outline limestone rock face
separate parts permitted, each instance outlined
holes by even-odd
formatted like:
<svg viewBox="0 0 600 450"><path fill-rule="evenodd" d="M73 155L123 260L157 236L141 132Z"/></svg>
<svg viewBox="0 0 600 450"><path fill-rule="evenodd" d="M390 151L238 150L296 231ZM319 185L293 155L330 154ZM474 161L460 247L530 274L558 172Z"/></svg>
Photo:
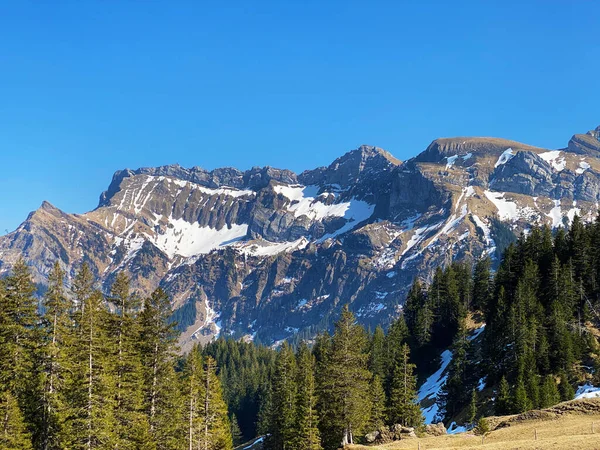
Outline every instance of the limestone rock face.
<svg viewBox="0 0 600 450"><path fill-rule="evenodd" d="M328 166L296 174L288 170L266 167L247 170L184 168L177 165L117 171L95 210L82 214L66 214L45 201L13 232L0 237L0 275L7 273L22 255L31 266L36 282L43 285L54 262L58 259L71 279L83 262L88 262L106 292L119 271L126 271L141 296L161 285L171 295L174 318L182 331L181 344L184 351L196 341L209 341L219 334L273 344L297 335L308 338L332 324L346 302L364 325L387 324L397 316L411 282L417 276L428 282L435 268L453 258L472 260L486 254L497 258L496 236L512 232L515 236L535 224L557 227L570 222L576 214L587 220L594 220L600 196L599 129L573 137L565 149L549 150L496 138L446 138L436 140L422 153L404 163L380 148L365 145L338 158Z"/></svg>

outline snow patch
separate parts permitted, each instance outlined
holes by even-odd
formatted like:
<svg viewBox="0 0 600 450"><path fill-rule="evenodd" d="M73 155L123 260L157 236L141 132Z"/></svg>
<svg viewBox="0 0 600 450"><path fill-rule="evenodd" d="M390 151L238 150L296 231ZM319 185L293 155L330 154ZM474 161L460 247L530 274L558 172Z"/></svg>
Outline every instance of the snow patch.
<svg viewBox="0 0 600 450"><path fill-rule="evenodd" d="M549 214L546 214L546 216L551 218L552 220L552 227L554 228L558 227L562 225L562 221L561 204L560 200L554 200L554 206L551 210Z"/></svg>
<svg viewBox="0 0 600 450"><path fill-rule="evenodd" d="M558 150L550 151L538 154L538 156L550 164L556 171L560 171L564 170L566 165L566 161L564 157L560 158L561 151Z"/></svg>
<svg viewBox="0 0 600 450"><path fill-rule="evenodd" d="M577 174L581 174L585 171L591 167L592 166L588 163L584 161L581 161L579 164L579 168L575 170Z"/></svg>
<svg viewBox="0 0 600 450"><path fill-rule="evenodd" d="M452 155L454 156L446 157L447 161L446 168L447 169L453 166L456 161L458 157L458 155Z"/></svg>
<svg viewBox="0 0 600 450"><path fill-rule="evenodd" d="M226 246L242 239L247 235L248 224L233 224L228 227L226 226L218 230L210 227L200 226L197 222L193 223L188 222L183 219L174 219L170 217L169 222L164 233L156 235L154 242L156 246L172 258L177 254L187 258L201 254L206 254L217 248Z"/></svg>
<svg viewBox="0 0 600 450"><path fill-rule="evenodd" d="M588 383L587 384L579 386L575 394L574 399L593 398L600 397L600 387L596 387Z"/></svg>
<svg viewBox="0 0 600 450"><path fill-rule="evenodd" d="M513 221L519 219L518 209L516 203L509 201L504 199L505 193L503 192L494 192L486 190L484 193L489 200L496 206L500 219L505 220L509 220Z"/></svg>
<svg viewBox="0 0 600 450"><path fill-rule="evenodd" d="M452 422L448 428L447 431L448 434L454 434L466 432L467 430L465 426L459 426L455 423L457 422Z"/></svg>
<svg viewBox="0 0 600 450"><path fill-rule="evenodd" d="M494 167L496 168L501 165L505 164L512 159L515 155L512 149L510 148L509 148L502 153L496 163Z"/></svg>

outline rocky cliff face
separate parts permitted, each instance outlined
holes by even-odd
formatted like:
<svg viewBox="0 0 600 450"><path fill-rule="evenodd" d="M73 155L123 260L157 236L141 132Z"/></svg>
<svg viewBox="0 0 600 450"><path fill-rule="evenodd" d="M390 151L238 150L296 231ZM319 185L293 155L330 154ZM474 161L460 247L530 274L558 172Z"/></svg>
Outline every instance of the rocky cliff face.
<svg viewBox="0 0 600 450"><path fill-rule="evenodd" d="M577 213L586 220L594 219L600 198L600 128L572 138L564 150L547 150L502 139L486 138L437 139L419 156L403 163L380 148L363 146L335 160L332 165L298 174L285 170L259 167L243 172L229 167L212 171L172 166L117 171L95 210L81 215L65 214L46 202L13 232L0 238L0 273L6 273L22 254L31 264L36 281L43 284L53 262L59 260L71 277L83 262L89 263L106 290L119 270L130 274L135 288L143 295L162 285L172 296L174 315L183 331L181 342L184 349L197 340L208 340L220 333L271 344L298 334L309 336L333 323L341 306L347 302L365 324L387 323L398 311L413 277L429 278L436 267L454 258L476 258L484 254L496 255L496 239L525 231L533 224L547 224L556 227L569 223Z"/></svg>

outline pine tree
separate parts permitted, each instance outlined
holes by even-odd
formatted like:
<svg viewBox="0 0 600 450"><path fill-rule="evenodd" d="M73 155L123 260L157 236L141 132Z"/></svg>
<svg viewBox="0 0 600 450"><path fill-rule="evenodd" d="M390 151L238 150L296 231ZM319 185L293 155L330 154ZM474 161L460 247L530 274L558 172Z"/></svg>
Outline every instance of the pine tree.
<svg viewBox="0 0 600 450"><path fill-rule="evenodd" d="M39 390L41 397L42 412L37 425L37 440L40 448L45 450L63 448L64 432L62 427L69 411L69 406L66 398L68 386L74 371L74 367L72 355L75 347L74 325L71 315L71 308L72 304L66 297L63 284L65 275L57 261L48 277L48 287L43 300L44 314L42 318L42 345L38 354L40 371Z"/></svg>
<svg viewBox="0 0 600 450"><path fill-rule="evenodd" d="M540 408L547 408L556 404L560 402L560 394L555 380L553 376L547 375L544 379L540 391Z"/></svg>
<svg viewBox="0 0 600 450"><path fill-rule="evenodd" d="M408 345L404 344L401 349L396 361L392 378L388 409L389 423L417 427L423 424L423 419L417 398L416 389L416 378L413 373L415 368L414 364L410 364Z"/></svg>
<svg viewBox="0 0 600 450"><path fill-rule="evenodd" d="M80 337L74 350L75 363L72 383L70 383L68 395L70 410L66 423L65 435L72 440L67 446L76 449L93 449L108 445L112 446L116 444L116 440L114 416L114 379L111 375L112 371L109 346L111 341L108 336L108 313L103 305L104 298L99 291L92 291L87 298L79 298L81 313L76 316L76 331Z"/></svg>
<svg viewBox="0 0 600 450"><path fill-rule="evenodd" d="M204 402L202 411L203 427L201 434L201 440L199 448L203 450L231 450L233 445L227 407L222 397L222 392L219 380L216 373L216 364L214 359L210 356L205 359L204 382Z"/></svg>
<svg viewBox="0 0 600 450"><path fill-rule="evenodd" d="M519 378L515 387L514 397L512 402L516 413L521 413L530 410L532 406L531 402L527 395L527 391L525 387L525 384L522 378Z"/></svg>
<svg viewBox="0 0 600 450"><path fill-rule="evenodd" d="M117 448L122 449L134 448L139 445L138 439L147 440L148 436L149 425L143 412L143 404L142 385L143 377L139 347L137 343L139 339L139 323L137 316L139 301L130 291L130 282L127 276L122 272L118 273L112 286L110 300L115 309L110 325L111 329L111 335L115 336L115 343L112 349L111 357L114 361L115 391L115 409L114 413L117 426L118 441Z"/></svg>
<svg viewBox="0 0 600 450"><path fill-rule="evenodd" d="M235 414L232 414L230 418L231 430L232 442L234 447L236 447L240 445L244 442L243 440L243 436L240 429L237 418Z"/></svg>
<svg viewBox="0 0 600 450"><path fill-rule="evenodd" d="M564 370L559 372L559 376L560 380L559 389L560 397L562 401L568 401L573 399L575 395L575 392L569 381L568 376Z"/></svg>
<svg viewBox="0 0 600 450"><path fill-rule="evenodd" d="M15 265L11 274L4 281L2 313L2 321L0 328L0 391L8 391L14 395L22 408L26 405L30 392L33 387L34 361L33 355L39 338L36 327L38 320L37 313L37 301L34 297L35 288L31 278L30 271L22 258ZM26 416L28 411L24 410Z"/></svg>
<svg viewBox="0 0 600 450"><path fill-rule="evenodd" d="M468 422L473 425L475 424L475 419L476 421L478 411L477 404L477 390L474 388L471 393L471 399L469 404L468 415Z"/></svg>
<svg viewBox="0 0 600 450"><path fill-rule="evenodd" d="M378 375L382 380L386 375L386 367L385 334L381 326L377 326L371 340L369 356L369 368L372 373Z"/></svg>
<svg viewBox="0 0 600 450"><path fill-rule="evenodd" d="M315 373L315 359L306 345L303 341L299 348L297 356L297 381L296 379L297 391L295 425L296 432L295 436L294 449L301 450L321 450L321 444L318 426L317 401L316 394Z"/></svg>
<svg viewBox="0 0 600 450"><path fill-rule="evenodd" d="M386 397L381 378L375 374L371 380L370 389L370 397L371 409L368 427L368 430L380 430L385 425L386 415Z"/></svg>
<svg viewBox="0 0 600 450"><path fill-rule="evenodd" d="M487 311L490 300L492 283L491 285L491 261L488 256L477 261L475 265L473 276L473 292L472 296L473 300L473 308Z"/></svg>
<svg viewBox="0 0 600 450"><path fill-rule="evenodd" d="M26 425L16 399L8 392L0 393L0 447L4 450L32 450L33 448L30 435L26 428Z"/></svg>
<svg viewBox="0 0 600 450"><path fill-rule="evenodd" d="M365 330L357 324L355 318L346 305L343 309L339 320L336 324L331 346L326 363L325 370L321 373L322 379L320 383L323 402L328 404L327 410L322 413L321 422L324 426L320 430L326 448L353 443L353 436L361 433L368 420L370 411L370 403L364 400L369 399L369 381L371 376L367 368L368 353L366 353L367 341ZM333 433L328 436L328 432Z"/></svg>
<svg viewBox="0 0 600 450"><path fill-rule="evenodd" d="M296 402L297 396L295 356L291 348L287 342L284 342L279 350L275 364L275 368L272 381L272 407L270 424L269 429L269 436L266 443L267 447L275 450L292 448L294 445L294 440L296 413Z"/></svg>
<svg viewBox="0 0 600 450"><path fill-rule="evenodd" d="M205 396L204 389L204 373L202 357L200 350L197 346L195 346L187 356L183 373L183 384L186 412L187 426L186 441L188 450L193 450L197 448L200 442L203 429L203 421L202 412L203 400Z"/></svg>
<svg viewBox="0 0 600 450"><path fill-rule="evenodd" d="M507 380L505 376L503 376L499 384L498 394L496 399L495 406L495 411L496 415L505 415L510 413L511 409L511 398L510 387Z"/></svg>
<svg viewBox="0 0 600 450"><path fill-rule="evenodd" d="M149 431L158 450L178 448L180 437L182 433L181 428L186 420L181 416L183 411L178 382L178 378L174 370L174 363L176 348L176 334L174 328L174 324L169 322L171 311L169 298L162 289L158 288L144 302L143 309L140 315L140 342L139 340L143 379L142 391L143 395L143 408L148 418L149 424Z"/></svg>
<svg viewBox="0 0 600 450"><path fill-rule="evenodd" d="M467 338L467 333L464 325L461 325L454 340L452 348L452 359L449 365L447 378L442 390L442 396L447 419L454 416L460 410L468 404L470 391L475 381L469 376L468 357L468 352L471 344Z"/></svg>

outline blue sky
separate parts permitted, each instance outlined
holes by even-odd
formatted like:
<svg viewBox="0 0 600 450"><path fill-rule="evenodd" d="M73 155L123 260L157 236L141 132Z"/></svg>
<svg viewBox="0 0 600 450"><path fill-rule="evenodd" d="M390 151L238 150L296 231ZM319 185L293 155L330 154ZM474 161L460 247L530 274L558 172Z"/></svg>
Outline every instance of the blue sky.
<svg viewBox="0 0 600 450"><path fill-rule="evenodd" d="M345 152L364 143L381 146L404 160L423 150L436 137L466 135L507 137L549 148L563 147L574 132L584 132L600 124L598 82L600 71L600 2L579 0L506 1L231 1L227 2L181 1L45 1L0 2L0 234L13 229L46 199L67 212L84 212L94 208L116 169L177 163L208 168L231 166L245 169L257 164L301 170L327 164Z"/></svg>

